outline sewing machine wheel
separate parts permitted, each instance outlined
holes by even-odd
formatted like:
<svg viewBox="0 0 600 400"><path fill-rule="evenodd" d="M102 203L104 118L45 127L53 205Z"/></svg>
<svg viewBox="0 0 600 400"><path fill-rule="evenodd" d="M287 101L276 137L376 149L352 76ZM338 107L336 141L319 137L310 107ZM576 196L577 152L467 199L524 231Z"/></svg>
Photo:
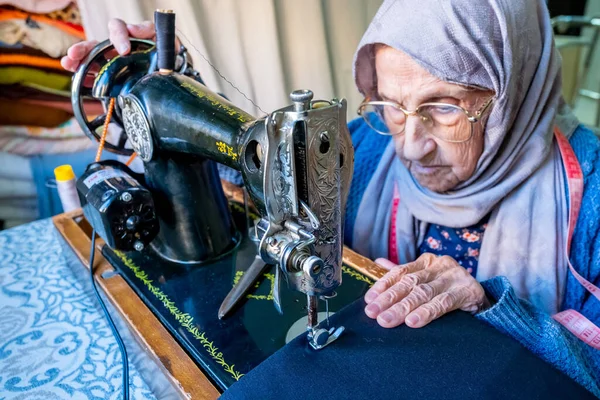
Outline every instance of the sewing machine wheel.
<svg viewBox="0 0 600 400"><path fill-rule="evenodd" d="M118 96L122 90L130 87L140 78L155 69L156 59L153 51L156 44L152 41L137 39L131 39L131 52L123 57L119 55L109 40L99 43L91 52L75 73L72 84L72 95L71 99L75 117L85 134L92 140L100 141L101 134L96 131L103 126L106 119L106 113L89 120L83 106L84 99L94 98L103 102L105 111L108 109L110 98ZM105 144L105 149L114 153L128 156L132 154L133 150L125 147L127 139L124 128L119 138L111 143L108 139ZM116 123L123 129L120 108L116 103L110 123Z"/></svg>

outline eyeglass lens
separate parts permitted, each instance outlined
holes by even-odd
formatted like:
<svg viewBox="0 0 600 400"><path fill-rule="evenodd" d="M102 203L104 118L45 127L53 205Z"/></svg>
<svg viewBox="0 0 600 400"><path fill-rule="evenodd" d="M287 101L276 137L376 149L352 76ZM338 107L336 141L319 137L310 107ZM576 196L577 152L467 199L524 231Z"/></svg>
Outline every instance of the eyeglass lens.
<svg viewBox="0 0 600 400"><path fill-rule="evenodd" d="M462 108L449 104L423 104L417 111L417 117L424 128L430 133L443 140L450 141L459 141L468 140L471 134L471 125L466 114ZM403 133L405 129L407 116L402 110L391 105L381 105L365 104L361 109L363 117L370 126L379 133L387 135Z"/></svg>

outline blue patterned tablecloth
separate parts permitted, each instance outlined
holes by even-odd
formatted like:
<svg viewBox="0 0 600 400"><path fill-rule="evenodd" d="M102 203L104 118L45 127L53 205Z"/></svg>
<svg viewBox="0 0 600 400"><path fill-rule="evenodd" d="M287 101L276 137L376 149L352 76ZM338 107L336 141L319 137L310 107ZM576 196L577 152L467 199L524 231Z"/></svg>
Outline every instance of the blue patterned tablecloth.
<svg viewBox="0 0 600 400"><path fill-rule="evenodd" d="M122 397L122 368L120 351L93 293L88 271L66 246L50 220L43 220L0 232L0 399L117 399ZM130 364L130 393L132 399L176 398L174 391L158 368L137 345L122 322L118 319L117 325L128 349ZM113 318L119 318L112 312Z"/></svg>

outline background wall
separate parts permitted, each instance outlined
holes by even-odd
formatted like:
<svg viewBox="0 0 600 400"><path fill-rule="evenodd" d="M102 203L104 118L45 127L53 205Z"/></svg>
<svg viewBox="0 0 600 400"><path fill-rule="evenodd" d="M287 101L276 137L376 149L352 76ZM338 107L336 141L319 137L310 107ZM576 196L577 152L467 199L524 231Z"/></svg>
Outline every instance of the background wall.
<svg viewBox="0 0 600 400"><path fill-rule="evenodd" d="M288 95L293 89L311 89L317 98L345 97L349 104L348 118L353 119L362 98L355 87L352 75L352 61L354 52L368 24L383 0L129 0L78 0L87 36L101 41L108 37L107 21L114 16L132 23L153 19L153 11L157 8L166 8L175 10L178 34L194 60L194 64L209 87L224 94L238 106L255 115L262 114L248 100L220 77L193 47L195 47L214 64L223 75L268 113L290 103Z"/></svg>
<svg viewBox="0 0 600 400"><path fill-rule="evenodd" d="M234 103L257 116L262 113L218 75L194 48L198 49L230 80L268 113L291 103L288 96L293 89L306 88L313 90L318 98L347 97L349 104L348 119L354 118L356 109L362 98L355 88L352 76L352 58L359 40L383 0L78 0L81 17L73 11L69 0L56 0L52 2L37 2L13 1L16 5L32 7L19 17L21 26L32 28L22 22L30 18L48 18L72 24L55 34L64 40L81 40L86 34L91 38L104 41L108 36L107 22L112 16L134 23L152 19L155 8L172 8L177 14L178 33L210 88L228 96ZM59 58L66 53L68 43L56 54L39 54L48 43L55 45L62 42L49 35L36 35L41 41L39 49L20 43L3 47L0 39L0 131L0 165L13 166L0 168L0 228L12 226L37 218L52 215L56 209L56 190L52 183L54 167L63 163L80 164L81 171L95 154L95 145L84 136L73 119L70 107L70 75L60 67ZM53 68L21 63L16 67L28 69L29 75L7 80L7 70L15 66L14 61L2 66L2 56L23 52L30 56L33 50ZM576 114L582 122L592 125L597 121L598 102L579 95L573 99ZM600 39L596 44L588 76L581 80L582 88L600 92ZM586 15L600 16L600 0L587 0ZM572 64L576 82L579 56L564 56L565 68ZM52 74L51 82L39 82L37 78L39 70ZM64 4L51 12L37 9L50 3ZM15 13L13 9L0 0L0 13ZM581 39L590 38L591 29L584 29ZM42 101L54 110L53 114L40 105ZM73 39L73 25L80 27ZM54 114L63 119L50 119ZM555 15L563 12L555 8Z"/></svg>
<svg viewBox="0 0 600 400"><path fill-rule="evenodd" d="M594 125L597 121L597 113L600 113L600 102L580 95L575 103L575 113L582 122L589 125ZM600 39L595 44L590 65L588 74L582 78L581 87L596 92L600 92ZM593 17L600 17L600 0L588 0L586 6L585 15ZM594 32L593 28L585 28L582 33L582 37L591 38ZM585 57L586 53L581 55Z"/></svg>

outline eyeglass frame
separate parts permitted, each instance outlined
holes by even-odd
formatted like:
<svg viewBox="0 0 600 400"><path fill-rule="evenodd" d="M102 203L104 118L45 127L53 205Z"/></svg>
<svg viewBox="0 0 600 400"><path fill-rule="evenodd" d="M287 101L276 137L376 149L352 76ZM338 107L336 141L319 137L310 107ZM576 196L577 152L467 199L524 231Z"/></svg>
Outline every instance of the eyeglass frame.
<svg viewBox="0 0 600 400"><path fill-rule="evenodd" d="M495 97L491 96L478 110L473 113L460 106L448 103L432 102L427 102L420 105L413 111L405 110L399 103L391 101L369 101L367 97L359 106L356 113L366 120L366 116L362 114L363 108L367 105L371 105L376 106L380 105L385 106L391 106L403 112L406 117L418 115L419 109L425 106L450 106L455 107L463 111L467 117L467 119L471 124L471 132L469 138L462 140L452 140L444 139L432 134L435 137L445 142L454 143L463 143L469 141L473 136L473 124L481 120L486 112L488 111ZM392 136L402 134L404 130L400 132L387 134L381 132L376 129L373 129L379 134L387 136ZM404 124L406 126L406 118ZM367 121L368 125L372 125Z"/></svg>

